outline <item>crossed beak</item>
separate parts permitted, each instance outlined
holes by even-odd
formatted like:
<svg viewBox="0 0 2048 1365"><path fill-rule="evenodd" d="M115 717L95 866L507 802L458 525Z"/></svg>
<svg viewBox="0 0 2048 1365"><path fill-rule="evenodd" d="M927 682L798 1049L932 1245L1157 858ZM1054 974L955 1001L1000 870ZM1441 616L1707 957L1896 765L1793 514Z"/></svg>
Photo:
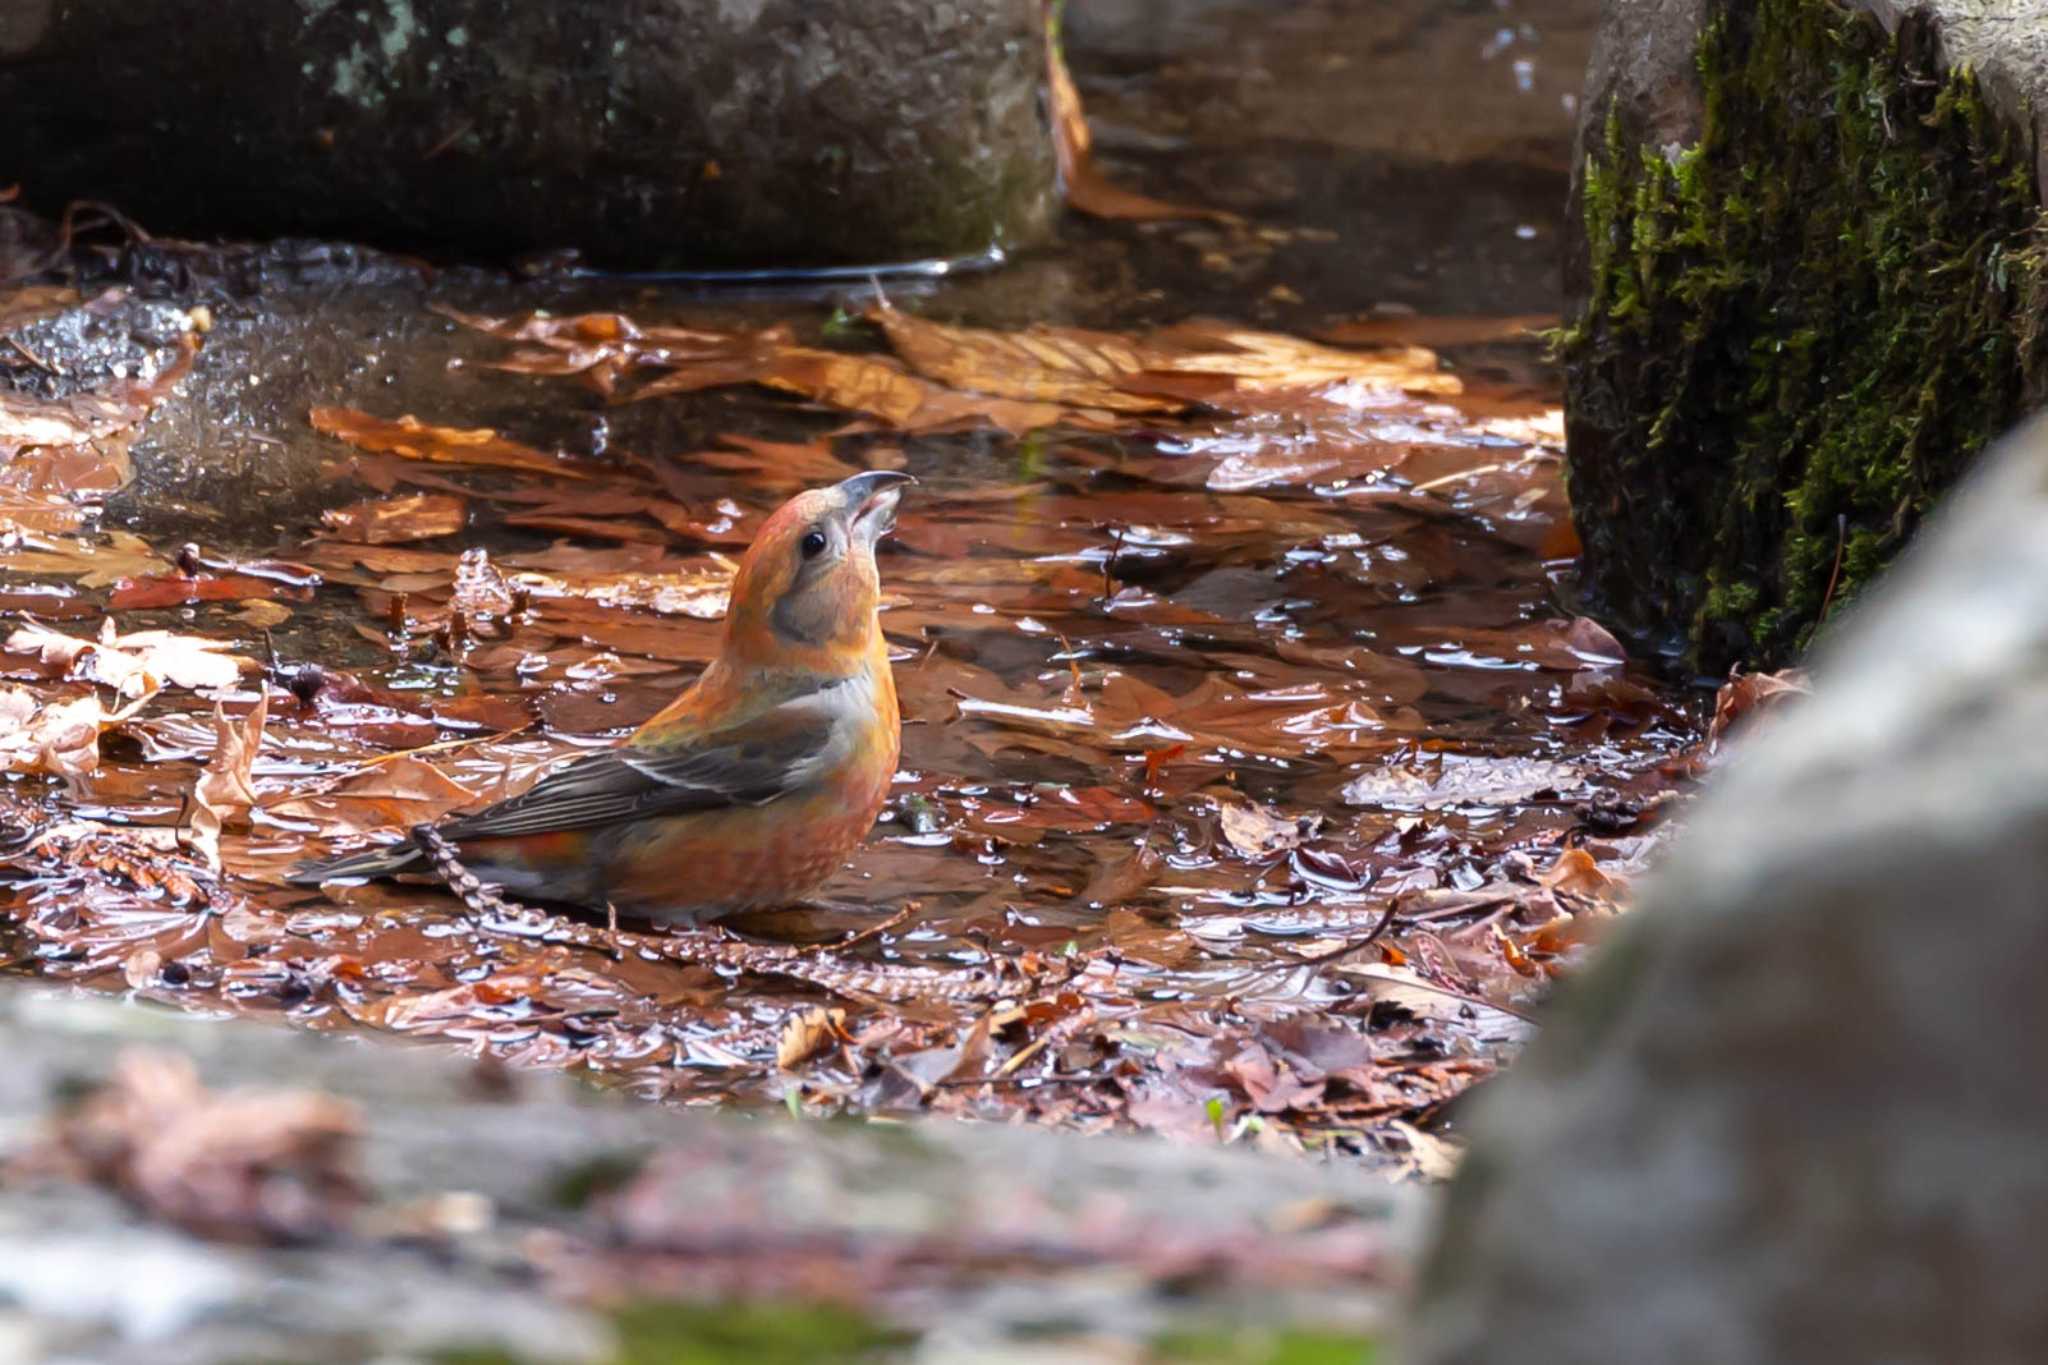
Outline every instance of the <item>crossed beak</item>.
<svg viewBox="0 0 2048 1365"><path fill-rule="evenodd" d="M905 486L917 482L912 476L894 471L868 471L842 481L836 488L847 514L850 534L871 547L894 527L896 507Z"/></svg>

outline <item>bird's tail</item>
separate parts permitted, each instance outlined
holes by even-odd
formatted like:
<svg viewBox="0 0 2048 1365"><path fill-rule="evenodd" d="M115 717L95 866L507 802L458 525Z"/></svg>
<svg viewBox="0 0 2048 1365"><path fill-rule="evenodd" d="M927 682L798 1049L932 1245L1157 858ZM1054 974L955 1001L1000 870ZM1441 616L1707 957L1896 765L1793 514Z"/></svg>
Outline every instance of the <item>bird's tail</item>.
<svg viewBox="0 0 2048 1365"><path fill-rule="evenodd" d="M374 878L388 876L423 865L422 853L412 842L406 842L371 849L324 861L303 863L294 868L287 878L290 884L300 886L318 886L325 882L346 878Z"/></svg>

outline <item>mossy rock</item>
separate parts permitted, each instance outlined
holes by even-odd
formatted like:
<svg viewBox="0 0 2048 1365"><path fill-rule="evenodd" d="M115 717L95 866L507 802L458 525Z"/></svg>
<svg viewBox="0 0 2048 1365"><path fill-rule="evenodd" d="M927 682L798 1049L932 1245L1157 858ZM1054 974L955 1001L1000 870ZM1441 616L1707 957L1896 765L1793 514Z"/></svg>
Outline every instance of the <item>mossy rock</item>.
<svg viewBox="0 0 2048 1365"><path fill-rule="evenodd" d="M1046 41L1040 0L752 0L506 4L496 0L286 0L235 7L232 22L209 22L209 8L170 0L0 0L0 105L13 114L0 153L0 188L20 181L23 204L53 218L72 199L107 200L160 236L340 237L398 250L471 258L575 248L594 264L638 270L873 265L1032 246L1049 238L1059 195L1044 98Z"/></svg>
<svg viewBox="0 0 2048 1365"><path fill-rule="evenodd" d="M2037 403L2043 384L2044 261L2031 130L1986 99L1972 68L1954 60L1940 14L1917 8L1890 29L1873 14L1824 0L1698 0L1689 6L1627 0L1613 7L1592 76L1573 201L1577 232L1566 276L1575 310L1559 342L1566 373L1571 492L1593 604L1644 643L1701 671L1787 662L1889 562L1984 445Z"/></svg>

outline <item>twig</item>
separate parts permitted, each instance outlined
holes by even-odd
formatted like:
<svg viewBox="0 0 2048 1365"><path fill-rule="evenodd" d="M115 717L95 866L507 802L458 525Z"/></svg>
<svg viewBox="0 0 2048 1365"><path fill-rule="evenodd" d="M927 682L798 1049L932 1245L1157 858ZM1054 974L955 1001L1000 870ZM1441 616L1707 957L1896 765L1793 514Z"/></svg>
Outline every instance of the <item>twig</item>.
<svg viewBox="0 0 2048 1365"><path fill-rule="evenodd" d="M1390 926L1396 917L1399 906L1398 898L1389 901L1388 906L1369 932L1361 938L1324 953L1309 957L1296 958L1292 965L1321 966L1361 950L1375 942Z"/></svg>
<svg viewBox="0 0 2048 1365"><path fill-rule="evenodd" d="M1818 616L1818 621L1825 622L1837 587L1842 566L1846 541L1846 514L1838 514L1838 543L1830 578Z"/></svg>
<svg viewBox="0 0 2048 1365"><path fill-rule="evenodd" d="M5 339L37 368L56 375L63 375L63 370L43 360L16 336L10 335Z"/></svg>

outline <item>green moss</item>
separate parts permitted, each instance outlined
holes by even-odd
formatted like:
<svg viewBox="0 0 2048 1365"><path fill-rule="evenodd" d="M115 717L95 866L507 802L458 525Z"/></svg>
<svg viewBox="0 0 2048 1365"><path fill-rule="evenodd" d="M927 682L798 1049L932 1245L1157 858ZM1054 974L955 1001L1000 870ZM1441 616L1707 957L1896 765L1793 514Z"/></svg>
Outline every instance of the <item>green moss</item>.
<svg viewBox="0 0 2048 1365"><path fill-rule="evenodd" d="M1581 180L1591 268L1588 306L1559 339L1574 408L1571 492L1594 586L1625 624L1670 628L1696 666L1783 662L1892 558L1934 500L2043 387L2037 323L2047 299L2031 161L2023 144L1986 111L1968 72L1938 75L1925 35L1909 24L1898 38L1824 0L1763 0L1729 9L1701 39L1702 137L1689 149L1632 146L1612 112L1603 152L1589 158Z"/></svg>
<svg viewBox="0 0 2048 1365"><path fill-rule="evenodd" d="M914 1338L850 1310L823 1305L759 1302L697 1305L666 1301L643 1301L615 1310L612 1319L618 1344L607 1365L874 1365L903 1359ZM523 1359L495 1347L439 1353L436 1365L527 1365Z"/></svg>
<svg viewBox="0 0 2048 1365"><path fill-rule="evenodd" d="M1370 1365L1381 1357L1375 1341L1355 1334L1292 1329L1265 1332L1246 1328L1173 1333L1154 1341L1150 1359L1160 1365Z"/></svg>
<svg viewBox="0 0 2048 1365"><path fill-rule="evenodd" d="M596 1198L622 1188L637 1176L646 1163L647 1155L645 1151L620 1151L600 1153L563 1169L551 1179L547 1192L549 1201L561 1207L573 1209L582 1208Z"/></svg>

